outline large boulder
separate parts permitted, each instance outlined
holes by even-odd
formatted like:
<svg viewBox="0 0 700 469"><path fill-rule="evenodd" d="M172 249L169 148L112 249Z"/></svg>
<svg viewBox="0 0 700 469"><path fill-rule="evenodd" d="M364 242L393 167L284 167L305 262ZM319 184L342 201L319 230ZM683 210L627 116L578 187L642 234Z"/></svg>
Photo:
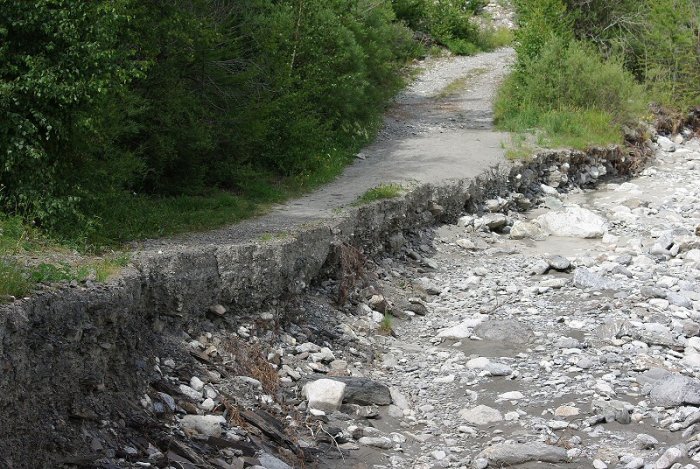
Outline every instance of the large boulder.
<svg viewBox="0 0 700 469"><path fill-rule="evenodd" d="M573 280L574 286L582 289L603 290L619 290L623 287L620 282L614 279L609 278L591 271L584 267L578 267L575 271Z"/></svg>
<svg viewBox="0 0 700 469"><path fill-rule="evenodd" d="M491 320L481 323L475 330L475 334L483 339L508 344L524 344L529 342L534 336L533 330L530 326L523 322L515 320Z"/></svg>
<svg viewBox="0 0 700 469"><path fill-rule="evenodd" d="M602 238L607 231L607 223L605 219L589 210L580 207L576 205L564 207L564 211L551 211L538 217L535 221L542 227L543 231L552 235L556 236L580 238Z"/></svg>
<svg viewBox="0 0 700 469"><path fill-rule="evenodd" d="M559 463L567 461L567 452L564 448L539 442L533 442L531 443L504 443L496 444L485 449L477 456L476 460L484 459L488 461L490 467L508 467L534 461L550 463Z"/></svg>
<svg viewBox="0 0 700 469"><path fill-rule="evenodd" d="M392 403L391 393L389 387L376 381L367 378L359 377L335 377L332 379L344 384L345 386L343 402L349 404L357 404L363 406L377 405L382 406L388 405Z"/></svg>

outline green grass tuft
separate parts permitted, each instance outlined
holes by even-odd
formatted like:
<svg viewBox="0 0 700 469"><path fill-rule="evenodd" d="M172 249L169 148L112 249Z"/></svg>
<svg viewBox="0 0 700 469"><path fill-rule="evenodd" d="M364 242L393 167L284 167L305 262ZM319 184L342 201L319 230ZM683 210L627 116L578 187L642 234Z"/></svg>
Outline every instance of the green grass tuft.
<svg viewBox="0 0 700 469"><path fill-rule="evenodd" d="M379 324L378 330L381 334L388 335L392 335L393 331L393 317L390 313L385 313L382 320Z"/></svg>
<svg viewBox="0 0 700 469"><path fill-rule="evenodd" d="M371 189L370 189L360 196L354 205L361 205L370 203L378 200L395 198L400 196L403 192L403 187L398 184L384 184Z"/></svg>
<svg viewBox="0 0 700 469"><path fill-rule="evenodd" d="M435 97L438 99L444 99L457 94L462 91L475 79L484 74L489 70L483 67L471 70L468 74L453 81L439 91Z"/></svg>

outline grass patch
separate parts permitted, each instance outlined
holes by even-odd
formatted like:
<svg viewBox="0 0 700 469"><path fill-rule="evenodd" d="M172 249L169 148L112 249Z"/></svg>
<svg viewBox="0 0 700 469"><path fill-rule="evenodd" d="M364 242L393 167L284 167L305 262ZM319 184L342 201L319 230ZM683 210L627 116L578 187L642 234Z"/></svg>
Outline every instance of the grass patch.
<svg viewBox="0 0 700 469"><path fill-rule="evenodd" d="M31 291L32 285L25 272L21 267L12 260L0 259L0 303L8 300L12 297L23 297Z"/></svg>
<svg viewBox="0 0 700 469"><path fill-rule="evenodd" d="M286 239L290 237L290 233L286 232L280 232L272 233L266 232L260 236L260 240L264 242L269 242L275 240L282 240Z"/></svg>
<svg viewBox="0 0 700 469"><path fill-rule="evenodd" d="M462 91L476 78L484 74L488 71L488 68L482 67L484 68L478 68L471 70L468 74L453 81L439 91L435 97L438 99L444 99L457 94Z"/></svg>
<svg viewBox="0 0 700 469"><path fill-rule="evenodd" d="M486 50L491 50L511 45L514 42L515 38L514 32L510 29L505 27L499 27L495 28L489 28L483 31L482 32L482 36L483 48Z"/></svg>
<svg viewBox="0 0 700 469"><path fill-rule="evenodd" d="M127 253L108 252L99 257L82 255L44 237L39 230L26 224L18 217L0 217L0 302L9 300L13 297L20 298L29 295L38 285L72 281L83 282L87 280L103 283L116 274L129 263L130 257Z"/></svg>
<svg viewBox="0 0 700 469"><path fill-rule="evenodd" d="M502 130L536 135L538 146L584 149L594 146L623 143L622 125L635 123L646 115L646 97L642 88L616 59L605 60L590 46L580 42L555 37L544 43L540 54L530 59L521 56L514 72L506 80L499 91L494 108L496 126ZM510 157L520 157L517 145Z"/></svg>
<svg viewBox="0 0 700 469"><path fill-rule="evenodd" d="M512 161L517 160L526 160L536 153L537 149L531 142L532 136L524 133L515 133L511 135L509 142L501 142L501 147L506 150L505 155L507 159Z"/></svg>
<svg viewBox="0 0 700 469"><path fill-rule="evenodd" d="M355 205L361 205L370 203L378 200L395 198L400 196L403 191L403 187L398 184L384 184L371 189L370 189L360 196L354 204Z"/></svg>

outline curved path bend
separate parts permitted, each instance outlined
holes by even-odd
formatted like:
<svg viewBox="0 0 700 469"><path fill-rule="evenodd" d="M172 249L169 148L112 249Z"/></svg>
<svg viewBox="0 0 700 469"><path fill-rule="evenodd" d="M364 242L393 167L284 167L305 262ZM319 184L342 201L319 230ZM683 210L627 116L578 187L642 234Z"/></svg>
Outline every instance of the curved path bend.
<svg viewBox="0 0 700 469"><path fill-rule="evenodd" d="M193 233L171 238L146 241L141 247L146 251L170 247L242 242L259 237L266 233L287 232L302 224L308 224L337 216L338 210L351 204L366 191L381 184L392 183L407 185L414 183L438 183L444 181L474 177L505 160L503 145L508 136L493 129L492 108L497 88L505 77L515 57L513 49L506 48L469 57L428 58L420 66L421 71L413 83L397 96L385 116L385 123L376 141L361 151L356 160L334 181L307 195L276 206L265 215L212 231Z"/></svg>

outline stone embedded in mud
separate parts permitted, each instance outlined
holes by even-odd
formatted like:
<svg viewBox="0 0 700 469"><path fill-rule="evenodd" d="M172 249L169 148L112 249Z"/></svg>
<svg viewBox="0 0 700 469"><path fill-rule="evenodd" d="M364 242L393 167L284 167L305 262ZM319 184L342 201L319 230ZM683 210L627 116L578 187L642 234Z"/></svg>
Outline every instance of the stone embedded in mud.
<svg viewBox="0 0 700 469"><path fill-rule="evenodd" d="M512 239L526 239L541 240L546 238L547 234L538 223L518 220L513 223L509 234Z"/></svg>
<svg viewBox="0 0 700 469"><path fill-rule="evenodd" d="M471 425L481 425L481 426L502 421L503 419L501 412L496 409L484 405L480 405L470 409L464 409L460 411L459 416Z"/></svg>
<svg viewBox="0 0 700 469"><path fill-rule="evenodd" d="M492 320L484 322L476 327L475 334L483 339L488 340L512 344L524 344L529 342L534 336L532 328L523 322L515 320L507 320Z"/></svg>
<svg viewBox="0 0 700 469"><path fill-rule="evenodd" d="M575 287L586 289L599 290L620 290L622 287L621 283L613 279L608 278L596 273L595 273L584 267L579 267L575 269L573 281Z"/></svg>
<svg viewBox="0 0 700 469"><path fill-rule="evenodd" d="M552 211L538 217L536 221L543 229L547 233L556 236L580 238L601 238L607 231L607 223L605 219L589 210L580 207L576 205L566 206L563 211Z"/></svg>
<svg viewBox="0 0 700 469"><path fill-rule="evenodd" d="M665 377L660 379L651 385L651 389L649 393L650 400L654 406L667 407L673 407L685 404L692 405L700 405L700 380L694 379L683 375L670 373Z"/></svg>
<svg viewBox="0 0 700 469"><path fill-rule="evenodd" d="M358 440L359 444L366 446L370 446L382 449L390 449L394 447L394 443L391 439L384 437L363 437Z"/></svg>
<svg viewBox="0 0 700 469"><path fill-rule="evenodd" d="M207 436L218 437L223 433L222 425L226 423L226 419L222 416L216 415L185 415L180 421L181 427L186 431L196 432Z"/></svg>
<svg viewBox="0 0 700 469"><path fill-rule="evenodd" d="M488 319L488 316L479 314L467 319L456 325L442 330L437 334L437 338L454 339L458 340L470 337L473 333L474 328Z"/></svg>
<svg viewBox="0 0 700 469"><path fill-rule="evenodd" d="M496 467L516 465L534 461L553 463L560 463L568 460L566 449L559 447L537 442L532 443L502 443L494 445L485 449L477 456L476 460L483 459L488 460L490 466Z"/></svg>
<svg viewBox="0 0 700 469"><path fill-rule="evenodd" d="M209 312L217 316L224 316L227 311L225 307L219 304L211 305L208 309Z"/></svg>
<svg viewBox="0 0 700 469"><path fill-rule="evenodd" d="M363 406L379 405L384 406L392 403L392 399L390 389L385 385L368 378L356 377L334 377L333 379L344 384L345 386L343 402L349 404L357 404Z"/></svg>
<svg viewBox="0 0 700 469"><path fill-rule="evenodd" d="M321 410L325 412L332 412L338 410L342 404L346 386L344 382L328 379L322 379L305 384L302 390L302 395L308 399L308 407L314 409Z"/></svg>

